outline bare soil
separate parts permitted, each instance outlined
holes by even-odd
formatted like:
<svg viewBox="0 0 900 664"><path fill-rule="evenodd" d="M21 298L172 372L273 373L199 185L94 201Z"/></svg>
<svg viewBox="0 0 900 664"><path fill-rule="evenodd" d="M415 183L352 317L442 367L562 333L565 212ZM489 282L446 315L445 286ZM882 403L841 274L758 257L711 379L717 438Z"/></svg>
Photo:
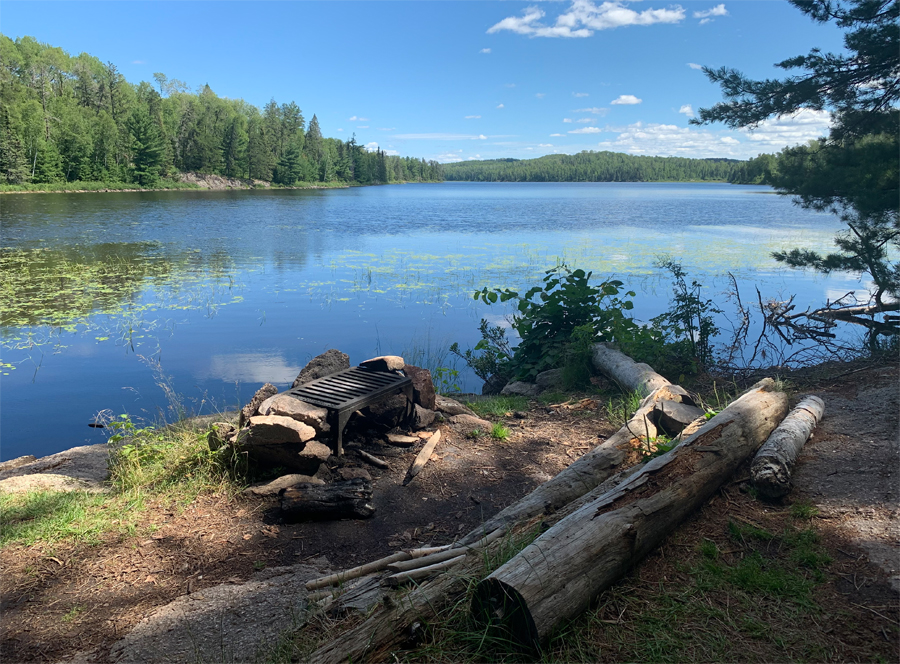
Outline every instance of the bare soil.
<svg viewBox="0 0 900 664"><path fill-rule="evenodd" d="M0 551L2 619L0 644L4 661L65 661L77 655L80 661L109 662L111 647L148 615L181 597L226 584L243 584L274 568L338 570L382 557L401 547L447 544L547 480L616 430L598 409L553 409L534 401L527 413L500 418L512 434L503 442L482 435L474 439L441 424L442 438L430 462L407 488L400 484L417 451L397 449L386 471L374 468L347 454L345 465L365 467L374 480L375 516L369 520L290 524L281 521L276 498L206 496L180 512L165 505L151 505L136 537L112 537L97 546L67 543L26 547L11 544ZM898 366L852 365L801 372L792 378L803 394L816 393L826 401L826 415L800 459L794 492L781 504L766 504L740 492L743 469L702 509L624 582L648 589L663 577L677 579L678 555L706 533L721 529L730 512L759 524L783 517L791 502L808 499L820 509L814 522L834 560L817 595L836 614L853 619L819 626L830 659L898 660L900 544L897 479L900 466L898 435Z"/></svg>

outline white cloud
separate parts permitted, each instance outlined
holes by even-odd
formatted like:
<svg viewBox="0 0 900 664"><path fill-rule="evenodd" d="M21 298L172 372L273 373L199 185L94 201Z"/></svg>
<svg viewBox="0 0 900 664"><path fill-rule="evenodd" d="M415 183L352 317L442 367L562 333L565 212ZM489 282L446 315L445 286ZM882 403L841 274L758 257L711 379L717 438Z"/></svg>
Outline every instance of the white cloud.
<svg viewBox="0 0 900 664"><path fill-rule="evenodd" d="M503 105L505 104L501 103L496 107L498 109L502 109L506 107Z"/></svg>
<svg viewBox="0 0 900 664"><path fill-rule="evenodd" d="M687 63L687 66L695 70L702 70L703 66L699 64L695 63Z"/></svg>
<svg viewBox="0 0 900 664"><path fill-rule="evenodd" d="M402 140L484 140L487 138L484 134L475 135L448 133L412 133L410 134L398 134L393 137Z"/></svg>
<svg viewBox="0 0 900 664"><path fill-rule="evenodd" d="M342 132L344 131L343 128L338 128L337 130L338 132Z"/></svg>
<svg viewBox="0 0 900 664"><path fill-rule="evenodd" d="M381 128L376 128L380 131L393 131L397 129L394 127L390 128L380 127Z"/></svg>
<svg viewBox="0 0 900 664"><path fill-rule="evenodd" d="M545 93L536 93L535 96L536 97L540 99L540 98L544 98L546 96Z"/></svg>
<svg viewBox="0 0 900 664"><path fill-rule="evenodd" d="M483 116L479 115L469 115L464 118L465 119L479 119Z"/></svg>
<svg viewBox="0 0 900 664"><path fill-rule="evenodd" d="M504 87L509 88L515 88L517 84L513 83L508 83L504 85Z"/></svg>
<svg viewBox="0 0 900 664"><path fill-rule="evenodd" d="M593 122L595 120L592 118L581 118L575 121L578 123L585 124Z"/></svg>
<svg viewBox="0 0 900 664"><path fill-rule="evenodd" d="M480 154L476 154L476 155L468 157L468 160L480 160L481 158Z"/></svg>
<svg viewBox="0 0 900 664"><path fill-rule="evenodd" d="M610 102L613 105L634 105L642 103L642 99L638 98L633 95L620 95L618 98Z"/></svg>
<svg viewBox="0 0 900 664"><path fill-rule="evenodd" d="M369 127L368 125L364 125L362 126L358 126L355 128L362 129L369 129Z"/></svg>
<svg viewBox="0 0 900 664"><path fill-rule="evenodd" d="M589 126L591 127L585 127L574 130L567 132L570 134L590 134L601 133L602 130L597 127Z"/></svg>
<svg viewBox="0 0 900 664"><path fill-rule="evenodd" d="M562 122L565 123L571 123L574 121L570 118L563 118Z"/></svg>
<svg viewBox="0 0 900 664"><path fill-rule="evenodd" d="M693 12L693 17L708 20L712 17L718 17L727 16L728 14L724 4L720 4L708 10L697 11ZM701 21L703 24L705 21Z"/></svg>
<svg viewBox="0 0 900 664"><path fill-rule="evenodd" d="M572 95L577 98L582 98L590 96L590 94L589 93L579 92L573 92Z"/></svg>
<svg viewBox="0 0 900 664"><path fill-rule="evenodd" d="M463 160L457 153L445 153L432 157L437 161L443 163L454 163L459 162Z"/></svg>
<svg viewBox="0 0 900 664"><path fill-rule="evenodd" d="M564 135L565 134L557 133L553 133L549 135L551 136L549 137L563 137Z"/></svg>
<svg viewBox="0 0 900 664"><path fill-rule="evenodd" d="M694 112L692 107L689 103L681 106L678 112L687 116L688 117L694 117Z"/></svg>
<svg viewBox="0 0 900 664"><path fill-rule="evenodd" d="M572 112L579 113L590 113L596 115L605 115L609 109L600 107L591 107L585 108L576 109Z"/></svg>
<svg viewBox="0 0 900 664"><path fill-rule="evenodd" d="M350 121L354 121L365 122L369 121L369 119L364 117L358 117L354 115L347 120Z"/></svg>
<svg viewBox="0 0 900 664"><path fill-rule="evenodd" d="M484 54L490 54L491 52L491 48L484 48L480 50L479 53Z"/></svg>
<svg viewBox="0 0 900 664"><path fill-rule="evenodd" d="M369 152L374 152L378 150L379 146L377 142L372 142L365 144L364 148Z"/></svg>
<svg viewBox="0 0 900 664"><path fill-rule="evenodd" d="M831 114L826 111L819 111L804 109L792 115L764 121L755 129L745 129L739 130L744 134L762 151L769 152L781 149L786 146L804 143L826 135L831 125Z"/></svg>
<svg viewBox="0 0 900 664"><path fill-rule="evenodd" d="M134 60L130 63L137 65L141 65L146 64L146 61L142 60Z"/></svg>
<svg viewBox="0 0 900 664"><path fill-rule="evenodd" d="M548 144L542 143L537 147L547 148L554 147L552 144Z"/></svg>
<svg viewBox="0 0 900 664"><path fill-rule="evenodd" d="M540 22L546 15L542 9L532 6L523 10L522 15L505 18L488 29L488 34L507 30L519 34L535 37L585 38L592 36L595 31L635 25L650 25L660 23L677 23L685 19L685 11L680 5L674 5L666 9L648 9L638 12L628 8L622 0L607 0L598 5L592 0L571 0L571 4L566 11L558 16L552 26Z"/></svg>

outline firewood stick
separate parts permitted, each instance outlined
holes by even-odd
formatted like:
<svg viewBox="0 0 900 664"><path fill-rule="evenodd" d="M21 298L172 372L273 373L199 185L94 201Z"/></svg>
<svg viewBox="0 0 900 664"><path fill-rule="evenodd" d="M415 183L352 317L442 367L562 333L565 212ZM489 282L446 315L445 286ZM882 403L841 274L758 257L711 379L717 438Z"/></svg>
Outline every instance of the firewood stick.
<svg viewBox="0 0 900 664"><path fill-rule="evenodd" d="M370 464L380 468L385 469L389 468L389 464L383 460L362 450L357 450L357 454L365 461Z"/></svg>
<svg viewBox="0 0 900 664"><path fill-rule="evenodd" d="M403 482L404 486L408 485L424 467L434 450L437 443L440 439L441 435L439 429L428 439L409 469Z"/></svg>
<svg viewBox="0 0 900 664"><path fill-rule="evenodd" d="M408 550L407 552L414 558L419 558L451 548L451 545L447 545L421 548Z"/></svg>
<svg viewBox="0 0 900 664"><path fill-rule="evenodd" d="M388 585L396 586L407 581L423 578L435 572L442 571L450 568L461 562L467 557L463 554L435 564L420 568L395 574L386 578L385 581Z"/></svg>
<svg viewBox="0 0 900 664"><path fill-rule="evenodd" d="M411 553L402 551L361 566L309 581L305 584L305 588L311 591L331 585L336 585L386 568L389 564L400 561L412 559Z"/></svg>

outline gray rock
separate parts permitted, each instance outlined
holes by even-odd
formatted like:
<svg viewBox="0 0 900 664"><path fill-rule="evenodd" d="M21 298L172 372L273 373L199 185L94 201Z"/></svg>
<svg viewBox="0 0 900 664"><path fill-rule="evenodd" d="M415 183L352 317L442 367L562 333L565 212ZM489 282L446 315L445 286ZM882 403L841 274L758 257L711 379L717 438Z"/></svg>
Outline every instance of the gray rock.
<svg viewBox="0 0 900 664"><path fill-rule="evenodd" d="M244 444L304 443L314 438L316 433L313 428L292 418L276 415L257 415L249 419L250 428L248 440Z"/></svg>
<svg viewBox="0 0 900 664"><path fill-rule="evenodd" d="M429 426L435 421L435 411L425 408L418 404L415 404L411 423L411 427L416 430L419 430Z"/></svg>
<svg viewBox="0 0 900 664"><path fill-rule="evenodd" d="M251 399L249 403L242 408L239 417L238 428L242 428L249 419L256 414L260 404L273 395L277 394L278 390L275 386L270 383L266 383L259 389Z"/></svg>
<svg viewBox="0 0 900 664"><path fill-rule="evenodd" d="M399 356L379 356L361 362L359 366L376 371L398 371L404 369L405 363L404 359Z"/></svg>
<svg viewBox="0 0 900 664"><path fill-rule="evenodd" d="M36 474L11 477L0 481L0 493L26 493L32 491L55 491L60 492L83 491L95 493L105 491L104 487L97 481L89 480L51 473Z"/></svg>
<svg viewBox="0 0 900 664"><path fill-rule="evenodd" d="M539 395L542 390L539 386L533 383L527 383L519 381L515 381L507 384L500 392L501 395L516 395L520 396L531 397Z"/></svg>
<svg viewBox="0 0 900 664"><path fill-rule="evenodd" d="M396 427L404 421L408 406L407 400L405 394L397 394L389 397L379 402L366 407L362 411L364 416L385 427L390 428Z"/></svg>
<svg viewBox="0 0 900 664"><path fill-rule="evenodd" d="M341 480L364 479L362 480L372 481L372 478L370 474L366 469L345 467L346 468L339 468L335 473Z"/></svg>
<svg viewBox="0 0 900 664"><path fill-rule="evenodd" d="M215 451L227 444L234 436L236 429L233 424L222 422L215 422L210 425L210 429L207 435L208 446L211 451Z"/></svg>
<svg viewBox="0 0 900 664"><path fill-rule="evenodd" d="M258 414L263 416L274 415L289 417L314 428L317 434L330 433L331 427L328 421L328 410L305 402L283 392L267 399L259 405Z"/></svg>
<svg viewBox="0 0 900 664"><path fill-rule="evenodd" d="M350 368L349 356L335 349L330 349L313 358L300 372L292 384L292 389L298 386L340 371Z"/></svg>
<svg viewBox="0 0 900 664"><path fill-rule="evenodd" d="M538 374L535 379L535 383L541 390L556 389L561 387L563 369L552 369Z"/></svg>
<svg viewBox="0 0 900 664"><path fill-rule="evenodd" d="M494 395L499 394L502 389L506 384L506 380L495 374L488 378L484 383L482 389L482 395Z"/></svg>
<svg viewBox="0 0 900 664"><path fill-rule="evenodd" d="M435 400L436 395L430 371L411 365L404 365L403 370L412 381L415 403L429 410L435 410L436 406Z"/></svg>
<svg viewBox="0 0 900 664"><path fill-rule="evenodd" d="M421 441L422 439L418 437L392 433L388 433L385 438L389 444L400 447L409 447Z"/></svg>
<svg viewBox="0 0 900 664"><path fill-rule="evenodd" d="M33 462L0 471L0 480L28 475L49 474L84 480L93 485L100 486L109 477L110 446L104 443L92 445L75 447L62 452L37 459ZM78 488L73 483L69 485Z"/></svg>
<svg viewBox="0 0 900 664"><path fill-rule="evenodd" d="M283 489L301 483L319 484L320 485L325 484L322 480L308 475L298 474L291 474L282 476L274 480L267 482L263 482L252 485L242 492L247 495L266 496L276 496Z"/></svg>
<svg viewBox="0 0 900 664"><path fill-rule="evenodd" d="M467 434L475 430L485 433L489 433L493 426L491 422L472 415L460 414L462 415L455 415L449 418L450 423L458 432Z"/></svg>
<svg viewBox="0 0 900 664"><path fill-rule="evenodd" d="M317 471L320 464L328 460L332 453L331 448L324 444L317 441L309 441L300 453L299 456L304 465L314 465Z"/></svg>
<svg viewBox="0 0 900 664"><path fill-rule="evenodd" d="M450 416L463 414L475 416L475 412L470 409L458 401L442 395L436 395L436 406L438 410Z"/></svg>
<svg viewBox="0 0 900 664"><path fill-rule="evenodd" d="M35 456L31 455L25 455L4 462L0 462L0 472L10 470L33 463L37 460Z"/></svg>

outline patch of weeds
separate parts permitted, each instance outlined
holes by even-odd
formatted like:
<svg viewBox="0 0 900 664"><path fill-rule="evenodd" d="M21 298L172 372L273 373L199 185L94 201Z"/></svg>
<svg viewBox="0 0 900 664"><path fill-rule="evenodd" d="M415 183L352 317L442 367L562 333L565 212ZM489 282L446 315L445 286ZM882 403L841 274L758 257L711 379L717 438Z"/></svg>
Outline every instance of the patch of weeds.
<svg viewBox="0 0 900 664"><path fill-rule="evenodd" d="M459 372L456 368L443 367L436 367L432 373L435 390L438 394L444 395L460 393L461 389L458 383Z"/></svg>
<svg viewBox="0 0 900 664"><path fill-rule="evenodd" d="M630 418L639 407L642 400L641 396L636 392L628 392L615 397L610 398L604 407L607 418L612 425L618 427L622 427Z"/></svg>
<svg viewBox="0 0 900 664"><path fill-rule="evenodd" d="M528 400L525 396L511 395L493 395L493 396L475 401L466 402L465 405L471 409L480 417L502 417L507 416L507 413L524 410L528 409Z"/></svg>
<svg viewBox="0 0 900 664"><path fill-rule="evenodd" d="M84 607L79 605L75 605L64 615L62 617L63 622L70 622L76 618L84 611Z"/></svg>
<svg viewBox="0 0 900 664"><path fill-rule="evenodd" d="M791 517L797 520L809 520L816 516L819 512L818 508L809 500L801 500L792 504L790 508L790 513Z"/></svg>
<svg viewBox="0 0 900 664"><path fill-rule="evenodd" d="M700 549L701 555L708 560L716 560L719 558L720 552L716 543L709 539L705 539L701 542Z"/></svg>
<svg viewBox="0 0 900 664"><path fill-rule="evenodd" d="M477 428L472 430L466 434L466 437L472 439L477 439L482 433L480 429Z"/></svg>
<svg viewBox="0 0 900 664"><path fill-rule="evenodd" d="M491 437L497 440L504 440L508 439L510 433L509 429L502 424L498 422L493 424L491 432Z"/></svg>
<svg viewBox="0 0 900 664"><path fill-rule="evenodd" d="M265 561L261 561L257 560L258 561L254 561L253 566L254 571L260 571L266 568L267 565Z"/></svg>
<svg viewBox="0 0 900 664"><path fill-rule="evenodd" d="M563 403L569 400L570 396L564 392L555 391L551 392L545 392L539 395L537 399L541 404L547 405Z"/></svg>

